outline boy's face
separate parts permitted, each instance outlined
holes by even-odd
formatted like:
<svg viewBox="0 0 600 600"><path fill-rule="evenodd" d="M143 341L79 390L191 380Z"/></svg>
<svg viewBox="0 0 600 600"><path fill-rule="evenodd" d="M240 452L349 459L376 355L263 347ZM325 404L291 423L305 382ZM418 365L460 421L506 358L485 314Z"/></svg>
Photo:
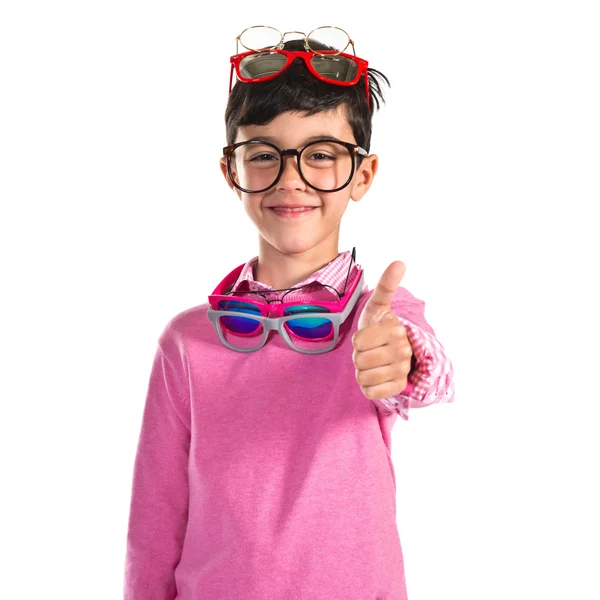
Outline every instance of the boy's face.
<svg viewBox="0 0 600 600"><path fill-rule="evenodd" d="M234 187L227 173L226 158L221 158L221 169L230 187L237 193L248 215L255 225L264 241L282 253L289 254L302 253L319 246L319 254L328 257L335 256L337 252L340 222L350 200L359 201L369 188L377 169L377 155L372 155L364 158L347 187L337 192L320 192L308 186L300 177L296 156L286 156L283 172L278 182L269 190L259 193L245 193ZM332 136L342 141L357 144L346 118L344 105L332 110L306 117L304 113L290 112L282 113L268 124L239 127L235 143L261 136L270 137L280 149L300 149L308 139L317 136ZM280 204L299 204L316 208L294 218L282 216L269 207Z"/></svg>

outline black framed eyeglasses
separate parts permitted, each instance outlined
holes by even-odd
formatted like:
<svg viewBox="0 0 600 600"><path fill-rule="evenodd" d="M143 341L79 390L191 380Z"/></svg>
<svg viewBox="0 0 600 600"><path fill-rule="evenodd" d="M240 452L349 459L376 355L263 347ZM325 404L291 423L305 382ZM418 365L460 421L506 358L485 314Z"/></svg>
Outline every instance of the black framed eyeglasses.
<svg viewBox="0 0 600 600"><path fill-rule="evenodd" d="M311 188L321 192L337 192L349 184L362 157L368 156L368 152L358 145L329 138L324 138L308 143L299 149L280 149L274 144L258 139L249 140L223 147L223 154L227 160L227 168L230 179L236 188L247 193L260 193L268 190L278 182L284 170L284 160L286 156L296 156L300 177Z"/></svg>
<svg viewBox="0 0 600 600"><path fill-rule="evenodd" d="M333 287L326 284L314 282L294 287L275 290L241 290L231 291L231 288L224 291L222 295L228 295L233 297L251 294L255 294L262 297L263 300L269 304L278 302L282 303L295 301L304 298L304 295L310 295L313 300L318 293L326 290L337 295L337 301L340 301L345 296L349 277L352 266L355 262L356 256L356 248L353 247L347 275L344 285L344 289L341 293ZM280 298L269 298L267 295L284 292Z"/></svg>

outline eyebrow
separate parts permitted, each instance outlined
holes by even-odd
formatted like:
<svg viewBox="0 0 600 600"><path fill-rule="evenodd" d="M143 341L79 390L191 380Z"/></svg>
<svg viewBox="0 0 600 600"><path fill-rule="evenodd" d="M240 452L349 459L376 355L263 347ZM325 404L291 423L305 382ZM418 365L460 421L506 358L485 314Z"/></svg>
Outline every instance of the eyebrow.
<svg viewBox="0 0 600 600"><path fill-rule="evenodd" d="M323 134L310 137L303 140L302 145L305 145L312 142L317 141L334 141L341 142L344 141L334 136L328 135ZM271 136L252 136L248 141L261 141L278 145L276 139Z"/></svg>

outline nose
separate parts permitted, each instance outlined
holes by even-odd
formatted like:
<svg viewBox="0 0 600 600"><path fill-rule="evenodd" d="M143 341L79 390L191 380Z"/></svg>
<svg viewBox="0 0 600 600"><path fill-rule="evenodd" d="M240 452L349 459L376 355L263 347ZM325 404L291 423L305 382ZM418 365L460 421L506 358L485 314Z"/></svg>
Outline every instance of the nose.
<svg viewBox="0 0 600 600"><path fill-rule="evenodd" d="M277 189L282 191L299 190L306 190L306 185L300 174L298 162L298 157L295 155L285 155L283 158L283 170L280 178L277 184Z"/></svg>

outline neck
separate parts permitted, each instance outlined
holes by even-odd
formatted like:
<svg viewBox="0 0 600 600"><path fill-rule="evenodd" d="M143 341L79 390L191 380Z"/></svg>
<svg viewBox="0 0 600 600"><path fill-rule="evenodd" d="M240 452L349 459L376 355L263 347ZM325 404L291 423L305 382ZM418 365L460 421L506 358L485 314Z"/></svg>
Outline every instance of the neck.
<svg viewBox="0 0 600 600"><path fill-rule="evenodd" d="M259 246L259 257L254 272L254 279L275 289L285 289L293 287L301 282L318 270L324 267L336 258L339 254L337 243L326 245L318 245L306 250L297 252L285 249L278 249L267 243L264 239L260 237Z"/></svg>

